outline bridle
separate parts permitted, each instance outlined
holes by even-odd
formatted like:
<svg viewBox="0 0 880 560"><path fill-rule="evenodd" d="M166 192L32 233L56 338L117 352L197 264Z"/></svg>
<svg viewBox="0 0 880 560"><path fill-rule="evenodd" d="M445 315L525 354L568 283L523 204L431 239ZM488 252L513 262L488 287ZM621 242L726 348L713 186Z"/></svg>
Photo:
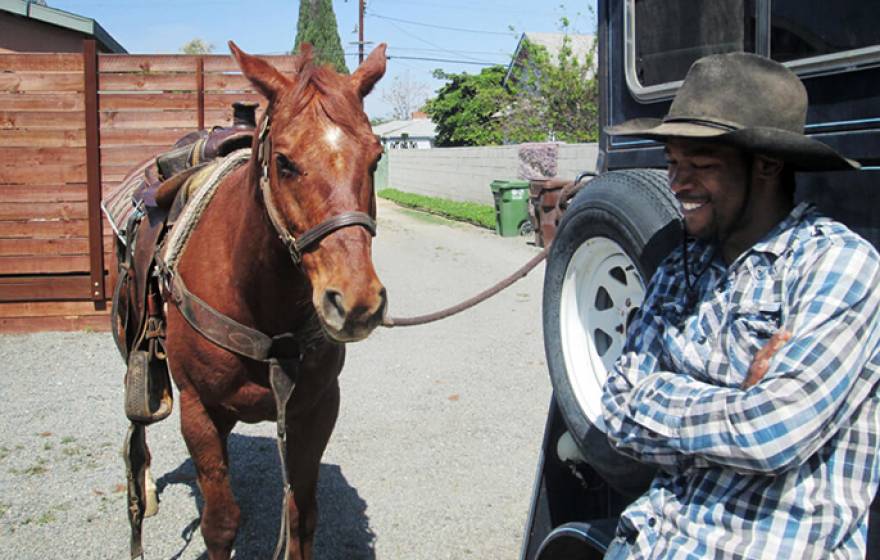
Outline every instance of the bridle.
<svg viewBox="0 0 880 560"><path fill-rule="evenodd" d="M269 219L282 242L288 250L294 263L298 266L302 263L302 254L328 235L340 229L351 226L363 226L372 236L376 236L376 221L366 213L358 211L348 211L334 216L309 229L297 238L286 226L277 207L273 201L270 185L269 166L271 155L271 142L269 136L270 124L269 109L262 121L258 137L257 156L261 174L259 181L261 194Z"/></svg>

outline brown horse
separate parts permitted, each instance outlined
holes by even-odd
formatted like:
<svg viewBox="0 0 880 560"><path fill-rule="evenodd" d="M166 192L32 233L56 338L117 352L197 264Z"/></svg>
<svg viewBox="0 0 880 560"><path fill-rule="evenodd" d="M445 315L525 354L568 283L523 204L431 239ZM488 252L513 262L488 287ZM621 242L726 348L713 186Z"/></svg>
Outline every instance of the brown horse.
<svg viewBox="0 0 880 560"><path fill-rule="evenodd" d="M251 159L224 179L188 241L175 269L190 292L224 315L265 334L295 333L302 347L295 389L286 407L288 501L289 559L310 558L317 517L316 490L320 460L337 418L339 403L338 375L343 365L346 343L363 339L381 322L387 297L371 262L371 226L353 215L376 217L372 173L382 151L363 110L363 99L385 72L385 45L379 46L351 76L339 75L328 66L313 65L310 47L300 52L294 74L288 77L263 60L244 53L230 41L230 48L242 71L269 103L263 134L255 137ZM267 364L217 346L193 328L177 305L167 305L167 360L180 397L181 431L194 462L204 503L200 526L210 559L229 559L241 514L230 485L226 439L238 420L250 423L277 419ZM291 249L281 240L301 239L306 232L309 246ZM314 228L342 215L350 218L314 234Z"/></svg>

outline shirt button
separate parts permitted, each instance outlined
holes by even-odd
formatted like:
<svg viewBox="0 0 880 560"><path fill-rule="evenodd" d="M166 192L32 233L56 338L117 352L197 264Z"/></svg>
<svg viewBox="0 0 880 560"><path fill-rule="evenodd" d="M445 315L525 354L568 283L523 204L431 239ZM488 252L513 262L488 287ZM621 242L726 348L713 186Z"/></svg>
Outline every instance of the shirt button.
<svg viewBox="0 0 880 560"><path fill-rule="evenodd" d="M649 527L653 528L656 524L656 519L652 517L650 519L649 517L648 523Z"/></svg>

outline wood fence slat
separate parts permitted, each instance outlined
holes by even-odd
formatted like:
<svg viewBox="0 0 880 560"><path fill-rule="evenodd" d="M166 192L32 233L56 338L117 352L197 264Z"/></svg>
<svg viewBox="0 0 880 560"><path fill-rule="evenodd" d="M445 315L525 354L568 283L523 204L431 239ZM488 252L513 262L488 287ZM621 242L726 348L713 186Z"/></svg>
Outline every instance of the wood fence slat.
<svg viewBox="0 0 880 560"><path fill-rule="evenodd" d="M84 101L82 95L76 92L66 93L45 93L35 94L10 93L0 91L0 107L8 111L84 111Z"/></svg>
<svg viewBox="0 0 880 560"><path fill-rule="evenodd" d="M14 238L21 237L38 238L83 237L88 236L88 220L32 220L30 221L0 221L0 238Z"/></svg>
<svg viewBox="0 0 880 560"><path fill-rule="evenodd" d="M44 184L54 181L61 183L82 183L86 181L86 164L74 165L56 165L46 164L34 166L24 165L14 166L0 166L0 183L17 184Z"/></svg>
<svg viewBox="0 0 880 560"><path fill-rule="evenodd" d="M195 129L197 125L197 116L195 111L187 110L185 111L106 111L100 113L100 125L102 130L114 128L121 129L166 128L188 128Z"/></svg>
<svg viewBox="0 0 880 560"><path fill-rule="evenodd" d="M83 300L88 299L90 278L84 275L73 276L69 275L62 276L54 275L42 275L38 276L26 276L0 277L0 302L54 301L61 300Z"/></svg>
<svg viewBox="0 0 880 560"><path fill-rule="evenodd" d="M231 55L215 55L211 56L205 56L205 72L234 72L240 70L236 61ZM295 67L296 57L289 55L259 55L260 58L268 62L281 71L285 73L290 73L294 71Z"/></svg>
<svg viewBox="0 0 880 560"><path fill-rule="evenodd" d="M240 74L229 74L205 73L205 87L206 91L216 91L223 92L230 90L252 92L254 91L252 84L247 78Z"/></svg>
<svg viewBox="0 0 880 560"><path fill-rule="evenodd" d="M142 162L150 155L160 153L169 147L165 144L130 146L125 145L117 146L102 146L101 150L102 170L106 169L109 166L125 166L134 167L137 163ZM105 176L104 188L104 192L107 193L107 185Z"/></svg>
<svg viewBox="0 0 880 560"><path fill-rule="evenodd" d="M72 130L68 131L58 130L24 129L0 129L0 145L7 147L85 147L85 130Z"/></svg>
<svg viewBox="0 0 880 560"><path fill-rule="evenodd" d="M48 203L71 202L86 202L86 186L82 182L64 185L20 185L0 184L0 200L19 203L32 203L39 202Z"/></svg>
<svg viewBox="0 0 880 560"><path fill-rule="evenodd" d="M206 110L217 109L224 110L231 107L233 102L240 101L255 102L259 103L261 108L265 109L268 104L267 100L261 95L254 93L220 93L208 91L205 96L205 106Z"/></svg>
<svg viewBox="0 0 880 560"><path fill-rule="evenodd" d="M74 272L87 274L90 270L90 262L89 255L62 256L47 255L35 256L0 256L0 274L33 274L56 273L67 273Z"/></svg>
<svg viewBox="0 0 880 560"><path fill-rule="evenodd" d="M100 54L98 58L98 68L102 78L104 73L117 72L137 72L141 73L160 72L193 72L195 68L195 62L198 56L190 55L138 55Z"/></svg>
<svg viewBox="0 0 880 560"><path fill-rule="evenodd" d="M82 149L69 147L53 148L44 148L20 146L14 147L0 146L0 166L12 166L54 164L61 164L74 165L85 163L85 154Z"/></svg>
<svg viewBox="0 0 880 560"><path fill-rule="evenodd" d="M6 72L82 72L83 66L82 58L79 54L57 53L0 53L0 67Z"/></svg>
<svg viewBox="0 0 880 560"><path fill-rule="evenodd" d="M75 73L54 73L43 72L39 73L0 73L0 91L9 93L16 92L53 92L82 91L84 86L83 74L81 72Z"/></svg>
<svg viewBox="0 0 880 560"><path fill-rule="evenodd" d="M112 129L102 130L101 139L101 143L102 147L116 146L149 145L166 145L170 147L180 138L193 130L186 128L167 128L165 129Z"/></svg>
<svg viewBox="0 0 880 560"><path fill-rule="evenodd" d="M86 219L87 215L86 204L77 202L49 203L17 203L0 200L0 220L11 221L56 220L65 220L63 221Z"/></svg>
<svg viewBox="0 0 880 560"><path fill-rule="evenodd" d="M26 256L49 255L67 256L88 254L88 240L84 238L34 239L30 238L0 239L0 256Z"/></svg>
<svg viewBox="0 0 880 560"><path fill-rule="evenodd" d="M14 333L19 334L26 333L59 331L70 332L87 330L97 332L106 332L110 330L109 310L105 308L101 315L38 316L22 317L0 317L0 333Z"/></svg>
<svg viewBox="0 0 880 560"><path fill-rule="evenodd" d="M167 91L184 92L195 91L196 87L195 74L191 73L130 73L122 74L112 73L100 74L100 86L102 91Z"/></svg>
<svg viewBox="0 0 880 560"><path fill-rule="evenodd" d="M196 96L195 92L159 94L155 93L117 93L99 92L99 105L101 111L114 110L194 110L196 103Z"/></svg>
<svg viewBox="0 0 880 560"><path fill-rule="evenodd" d="M77 316L95 316L106 315L106 310L96 310L94 304L90 302L16 302L14 303L4 303L0 304L0 317L6 318L21 317Z"/></svg>
<svg viewBox="0 0 880 560"><path fill-rule="evenodd" d="M32 129L37 128L60 129L65 130L83 128L83 116L81 111L26 112L0 110L0 128L27 128Z"/></svg>

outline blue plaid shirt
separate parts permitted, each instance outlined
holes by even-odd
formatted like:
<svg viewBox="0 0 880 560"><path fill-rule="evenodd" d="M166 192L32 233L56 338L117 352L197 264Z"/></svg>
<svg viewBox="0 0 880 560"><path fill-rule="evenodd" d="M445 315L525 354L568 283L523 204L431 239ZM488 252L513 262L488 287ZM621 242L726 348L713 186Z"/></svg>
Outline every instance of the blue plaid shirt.
<svg viewBox="0 0 880 560"><path fill-rule="evenodd" d="M610 442L620 451L661 469L647 492L622 514L617 534L630 538L635 558L863 559L866 552L867 513L880 479L880 395L880 257L871 245L841 224L824 217L803 203L757 244L727 267L711 244L691 241L687 251L695 297L688 298L681 247L661 264L651 282L640 315L631 327L627 347L606 382L603 397L604 417ZM754 354L781 328L793 333L790 341L772 358L766 376L750 389L741 389Z"/></svg>

